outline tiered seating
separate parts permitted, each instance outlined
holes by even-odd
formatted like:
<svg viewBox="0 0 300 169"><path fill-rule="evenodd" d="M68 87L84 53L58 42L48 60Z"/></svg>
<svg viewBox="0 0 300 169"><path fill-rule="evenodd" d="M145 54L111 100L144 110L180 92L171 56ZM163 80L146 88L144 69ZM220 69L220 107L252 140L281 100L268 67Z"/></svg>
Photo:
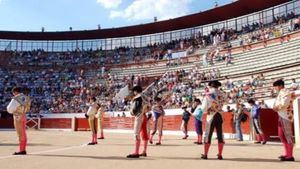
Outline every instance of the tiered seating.
<svg viewBox="0 0 300 169"><path fill-rule="evenodd" d="M56 87L58 94L51 97L49 103L42 104L44 105L49 104L43 110L47 110L54 105L50 102L60 102L61 100L57 96L61 93L71 102L73 97L81 103L76 106L69 105L73 108L83 107L84 101L91 91L95 90L97 95L105 101L110 102L115 94L121 88L128 84L129 80L132 85L132 74L136 77L140 76L155 77L160 77L167 72L174 72L180 70L185 70L185 75L189 75L189 72L197 66L201 72L207 72L213 69L221 72L220 80L225 82L224 77L228 77L235 81L240 81L245 82L249 80L249 76L253 74L263 73L266 80L265 80L264 84L271 84L272 79L286 77L289 86L291 78L295 78L297 82L300 81L300 66L298 53L300 53L300 38L294 38L287 42L283 42L269 43L265 48L261 42L260 46L244 52L232 52L233 64L227 65L224 61L218 62L214 59L214 64L203 68L202 55L195 55L180 59L180 64L176 66L166 66L167 61L152 62L152 64L136 64L136 66L124 67L114 67L108 72L102 76L102 69L100 65L98 68L91 68L88 64L83 76L81 73L81 69L80 65L75 65L73 72L60 72L57 70L49 74L50 77L45 78L42 73L38 71L29 73L28 77L18 77L20 73L16 73L16 78L25 78L24 82L20 82L20 85L28 85L27 83L31 82L42 90L41 101L48 93L42 88L46 86L55 86L54 82L61 83L62 87ZM257 87L255 97L260 98L271 97L269 85L265 85L261 87ZM189 85L187 88L188 91L191 87L190 83L194 83L188 77L183 77L179 84L170 84L170 86L175 85ZM200 84L199 86L193 86L193 95L200 96L203 91ZM70 92L62 89L67 86L74 93L70 95ZM113 80L109 80L108 73L112 76L118 76ZM52 85L47 84L49 78L54 81ZM68 79L65 79L66 74L75 76ZM40 79L34 79L38 76L45 80L40 83ZM200 53L206 50L207 49L194 52L196 53ZM64 106L65 103L59 103L55 104ZM76 83L78 87L70 87L75 85L71 83ZM9 92L7 88L4 88L5 92ZM7 83L4 78L2 83ZM63 112L65 111L57 110L57 112ZM22 76L27 76L25 72ZM82 82L83 86L78 84ZM82 97L81 90L84 94ZM148 83L152 83L150 79ZM177 58L175 62L179 61Z"/></svg>
<svg viewBox="0 0 300 169"><path fill-rule="evenodd" d="M209 70L213 68L218 68L221 72L223 76L230 76L253 72L267 69L293 63L299 58L296 52L300 52L300 48L298 47L300 44L300 39L296 39L289 42L286 42L282 44L273 44L265 48L263 47L260 49L254 49L251 51L246 52L232 55L234 64L227 66L225 62L216 63L212 66L209 66L201 69L204 71ZM150 67L120 68L116 68L112 69L112 72L121 76L135 74L141 74L151 76L158 76L168 71L176 70L180 69L189 70L193 68L197 64L202 65L202 61L195 61L175 67L167 67L165 63L161 63Z"/></svg>
<svg viewBox="0 0 300 169"><path fill-rule="evenodd" d="M300 63L298 64L300 58L298 54L300 51L299 44L300 46L300 38L296 38L288 42L271 44L266 47L261 46L261 47L248 51L241 53L237 53L232 55L233 59L233 64L226 66L226 63L222 62L216 62L214 65L206 67L201 67L201 71L208 71L212 69L219 69L223 78L222 79L226 76L230 77L234 81L240 81L244 82L248 81L251 74L263 73L265 78L265 84L271 84L272 79L276 79L284 77L289 77L284 79L287 80L287 86L289 86L291 79L295 77L296 81L300 81ZM132 68L113 68L111 71L119 76L126 76L134 74L141 74L151 76L159 76L168 71L171 71L183 69L188 72L192 69L197 65L202 65L202 59L198 59L193 58L187 63L179 66L173 67L167 67L165 62L163 62L156 65L148 66L144 66ZM260 98L271 97L270 87L265 86L263 87L257 87L255 97ZM195 91L194 93L197 97L203 92L203 88L202 88ZM186 81L190 81L187 78Z"/></svg>

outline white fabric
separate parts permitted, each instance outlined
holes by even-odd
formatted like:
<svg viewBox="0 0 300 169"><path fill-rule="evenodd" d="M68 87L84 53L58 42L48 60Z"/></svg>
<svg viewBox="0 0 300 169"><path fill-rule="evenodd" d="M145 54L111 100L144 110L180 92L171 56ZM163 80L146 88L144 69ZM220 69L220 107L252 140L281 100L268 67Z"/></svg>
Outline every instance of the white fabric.
<svg viewBox="0 0 300 169"><path fill-rule="evenodd" d="M209 112L207 112L208 110L211 106L211 101L207 96L205 97L204 98L202 102L201 109L204 111L202 112L208 115L206 116L206 120L209 121L213 118L214 114L207 114Z"/></svg>
<svg viewBox="0 0 300 169"><path fill-rule="evenodd" d="M210 102L208 98L206 97L204 97L202 101L201 108L203 111L203 112L207 112L207 111L210 106Z"/></svg>
<svg viewBox="0 0 300 169"><path fill-rule="evenodd" d="M7 107L7 109L8 113L13 114L17 109L20 105L21 104L14 99L13 98Z"/></svg>
<svg viewBox="0 0 300 169"><path fill-rule="evenodd" d="M114 100L114 101L121 100L125 100L123 99L129 95L129 89L127 84L124 88L123 88L115 95Z"/></svg>
<svg viewBox="0 0 300 169"><path fill-rule="evenodd" d="M104 112L105 112L103 108L99 108L101 109L98 109L97 114L94 116L97 118L102 118L104 114Z"/></svg>
<svg viewBox="0 0 300 169"><path fill-rule="evenodd" d="M291 86L292 89L297 89L299 87L298 83L292 83Z"/></svg>
<svg viewBox="0 0 300 169"><path fill-rule="evenodd" d="M90 117L95 117L95 116L97 112L97 103L91 103L93 104L88 104L89 108L87 112L87 115Z"/></svg>

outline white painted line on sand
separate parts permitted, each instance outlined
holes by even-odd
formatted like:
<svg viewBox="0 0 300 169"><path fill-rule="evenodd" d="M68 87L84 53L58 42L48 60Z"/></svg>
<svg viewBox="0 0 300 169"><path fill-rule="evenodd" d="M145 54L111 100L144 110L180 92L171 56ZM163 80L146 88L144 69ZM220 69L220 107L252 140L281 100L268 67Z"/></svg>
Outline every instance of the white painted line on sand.
<svg viewBox="0 0 300 169"><path fill-rule="evenodd" d="M50 150L42 151L30 153L27 155L14 155L4 156L0 157L0 161L2 159L14 158L21 157L27 157L29 154L29 156L32 155L37 155L46 153L50 153L62 151L74 149L79 148L85 147L88 145L86 144L81 144L83 145L75 146L74 146L62 148Z"/></svg>

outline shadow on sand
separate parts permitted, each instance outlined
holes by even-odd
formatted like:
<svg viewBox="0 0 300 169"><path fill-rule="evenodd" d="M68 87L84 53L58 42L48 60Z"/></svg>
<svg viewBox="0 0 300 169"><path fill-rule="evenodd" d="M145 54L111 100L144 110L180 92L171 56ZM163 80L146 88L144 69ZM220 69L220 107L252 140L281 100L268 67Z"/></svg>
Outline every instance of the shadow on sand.
<svg viewBox="0 0 300 169"><path fill-rule="evenodd" d="M85 158L89 159L104 160L126 160L124 161L133 160L152 160L154 159L144 158L140 158L130 159L125 157L127 156L108 156L104 157L98 156L92 156L76 155L66 155L50 154L29 154L29 156L35 156L50 157L54 157L71 158L82 158L80 159Z"/></svg>

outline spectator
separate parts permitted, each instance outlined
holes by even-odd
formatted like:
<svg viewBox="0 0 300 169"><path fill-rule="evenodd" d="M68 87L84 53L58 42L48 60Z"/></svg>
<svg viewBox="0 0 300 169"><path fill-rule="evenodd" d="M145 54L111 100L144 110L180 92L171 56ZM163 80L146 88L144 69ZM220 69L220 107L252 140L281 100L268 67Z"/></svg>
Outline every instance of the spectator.
<svg viewBox="0 0 300 169"><path fill-rule="evenodd" d="M296 91L297 89L298 91L299 85L293 77L291 85L291 90Z"/></svg>
<svg viewBox="0 0 300 169"><path fill-rule="evenodd" d="M264 100L261 100L261 102L259 102L259 107L263 109L268 109L267 103L266 105Z"/></svg>
<svg viewBox="0 0 300 169"><path fill-rule="evenodd" d="M243 114L245 110L245 106L244 105L239 103L240 102L237 102L236 107L236 111L234 113L234 120L236 133L236 137L237 141L243 141L243 134L241 128L241 124L242 112Z"/></svg>
<svg viewBox="0 0 300 169"><path fill-rule="evenodd" d="M190 113L187 109L188 107L186 103L182 108L183 112L182 119L181 130L183 131L184 135L185 136L181 139L187 139L188 137L188 123L190 119L191 114Z"/></svg>
<svg viewBox="0 0 300 169"><path fill-rule="evenodd" d="M261 128L260 117L260 109L261 111L260 107L258 107L253 99L249 99L251 100L248 100L249 105L250 103L251 109L251 113L253 121L253 124L254 130L256 134L256 140L258 140L254 143L256 144L266 144L266 142L267 142L264 134Z"/></svg>

